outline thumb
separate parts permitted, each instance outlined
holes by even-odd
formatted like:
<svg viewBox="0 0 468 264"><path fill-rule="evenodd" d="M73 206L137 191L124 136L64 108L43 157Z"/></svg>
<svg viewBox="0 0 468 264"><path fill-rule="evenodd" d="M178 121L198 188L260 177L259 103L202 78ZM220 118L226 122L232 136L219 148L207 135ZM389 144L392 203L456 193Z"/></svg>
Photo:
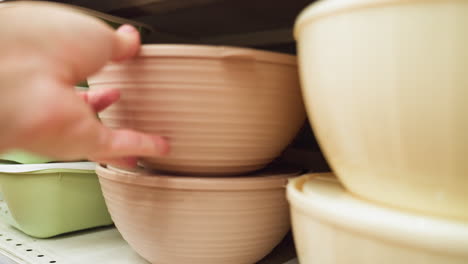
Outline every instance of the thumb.
<svg viewBox="0 0 468 264"><path fill-rule="evenodd" d="M130 25L126 24L119 27L116 32L116 37L114 43L112 55L112 61L118 61L125 60L133 57L137 54L140 48L141 42L139 33L136 28Z"/></svg>

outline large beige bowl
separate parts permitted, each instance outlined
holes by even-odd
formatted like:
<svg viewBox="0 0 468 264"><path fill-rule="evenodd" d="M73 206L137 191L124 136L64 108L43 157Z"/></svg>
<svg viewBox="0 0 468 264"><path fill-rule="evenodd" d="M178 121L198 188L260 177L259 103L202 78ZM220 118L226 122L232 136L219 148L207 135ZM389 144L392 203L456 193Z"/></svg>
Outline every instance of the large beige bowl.
<svg viewBox="0 0 468 264"><path fill-rule="evenodd" d="M468 20L468 1L410 0L406 1L374 0L330 1L321 1L304 11L298 19L295 29L298 44L303 92L314 131L327 158L337 175L351 192L368 199L401 208L452 218L468 220Z"/></svg>
<svg viewBox="0 0 468 264"><path fill-rule="evenodd" d="M110 88L119 88L122 93L120 101L99 115L105 125L116 128L131 128L164 136L170 139L171 152L168 157L148 158L142 160L144 165L158 170L184 174L215 175L240 174L260 169L277 157L292 140L305 120L305 111L302 102L295 56L276 53L238 48L182 45L144 45L138 57L128 62L107 65L100 73L88 79L91 90Z"/></svg>
<svg viewBox="0 0 468 264"><path fill-rule="evenodd" d="M288 206L285 196L285 187L288 178L297 175L297 172L281 171L242 177L227 178L167 176L137 172L128 172L111 168L98 167L97 170L107 206L114 222L124 238L136 252L152 263L231 264L252 264L266 256L281 240L290 228Z"/></svg>
<svg viewBox="0 0 468 264"><path fill-rule="evenodd" d="M287 190L291 207L292 225L295 243L300 263L309 264L395 264L468 264L468 223L451 220L444 220L405 212L381 206L355 197L344 189L337 180L323 175L311 174L292 180L289 184Z"/></svg>

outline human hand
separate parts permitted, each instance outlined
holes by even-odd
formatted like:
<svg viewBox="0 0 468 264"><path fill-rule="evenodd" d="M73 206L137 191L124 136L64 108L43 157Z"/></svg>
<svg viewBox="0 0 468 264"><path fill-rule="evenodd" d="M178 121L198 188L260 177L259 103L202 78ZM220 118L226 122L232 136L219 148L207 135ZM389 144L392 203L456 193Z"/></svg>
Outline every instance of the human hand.
<svg viewBox="0 0 468 264"><path fill-rule="evenodd" d="M130 58L138 52L140 44L139 34L133 27L125 25L115 31L99 20L77 13L66 8L44 3L19 2L10 4L4 8L0 7L0 122L1 126L0 151L12 148L21 149L59 159L70 160L86 158L92 160L123 166L135 166L137 156L155 156L167 154L169 148L166 140L159 136L146 134L128 130L112 130L103 126L96 117L95 110L101 110L118 99L119 95L118 91L112 90L106 92L82 94L79 97L73 88L75 84L97 71L110 60L116 61Z"/></svg>

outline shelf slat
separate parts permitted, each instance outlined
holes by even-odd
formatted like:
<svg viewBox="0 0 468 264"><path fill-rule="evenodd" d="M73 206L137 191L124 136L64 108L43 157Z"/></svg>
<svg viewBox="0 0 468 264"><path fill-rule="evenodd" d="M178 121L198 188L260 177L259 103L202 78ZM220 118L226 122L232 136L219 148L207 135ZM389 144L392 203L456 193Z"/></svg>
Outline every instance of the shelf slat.
<svg viewBox="0 0 468 264"><path fill-rule="evenodd" d="M5 224L0 222L0 252L7 258L18 264L74 264L89 263L112 264L147 264L149 263L136 254L121 237L117 230L112 227L101 228L80 232L48 239L38 239L32 238ZM4 263L0 257L0 263Z"/></svg>

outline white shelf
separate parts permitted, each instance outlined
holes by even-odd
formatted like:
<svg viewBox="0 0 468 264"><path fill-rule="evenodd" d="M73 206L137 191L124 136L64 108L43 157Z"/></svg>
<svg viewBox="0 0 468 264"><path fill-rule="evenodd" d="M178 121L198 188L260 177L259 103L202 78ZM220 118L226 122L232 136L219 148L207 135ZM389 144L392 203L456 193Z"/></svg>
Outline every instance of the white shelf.
<svg viewBox="0 0 468 264"><path fill-rule="evenodd" d="M85 263L114 264L147 264L149 263L137 255L122 238L115 227L108 227L79 232L48 239L36 239L28 236L4 223L0 222L0 264L81 264ZM285 262L278 262L274 257L265 259L261 264L275 264L279 263L290 264L299 264L295 259ZM273 255L279 255L275 251Z"/></svg>
<svg viewBox="0 0 468 264"><path fill-rule="evenodd" d="M0 263L9 263L4 261L9 258L10 263L21 264L79 264L86 263L115 264L149 264L136 254L121 237L117 230L113 227L95 229L88 231L73 233L72 234L49 239L38 239L32 238L13 228L5 224L0 222L0 252L3 256L3 260L0 259Z"/></svg>

